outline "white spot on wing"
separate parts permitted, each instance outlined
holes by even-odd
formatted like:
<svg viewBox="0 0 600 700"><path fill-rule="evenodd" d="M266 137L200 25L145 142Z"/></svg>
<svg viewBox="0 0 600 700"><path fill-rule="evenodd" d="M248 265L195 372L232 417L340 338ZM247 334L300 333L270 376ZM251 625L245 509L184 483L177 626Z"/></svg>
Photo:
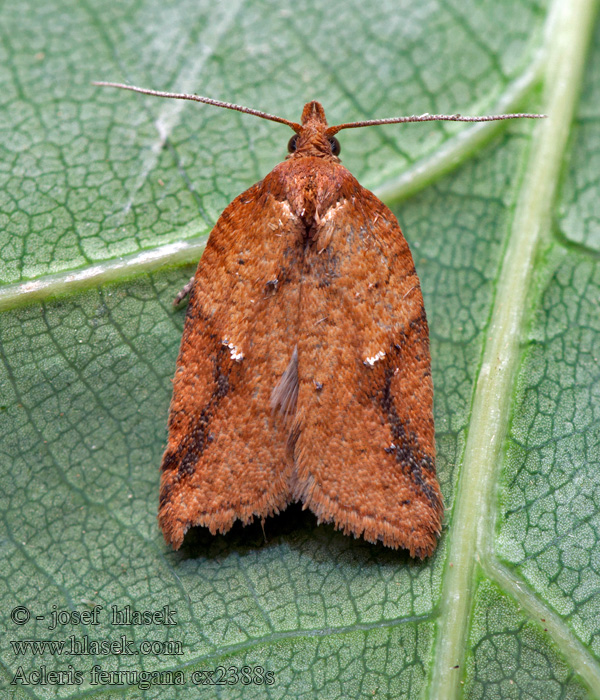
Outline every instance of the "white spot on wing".
<svg viewBox="0 0 600 700"><path fill-rule="evenodd" d="M328 209L324 216L320 217L320 224L324 224L339 214L340 212L339 210L346 204L346 200L340 200L332 207Z"/></svg>
<svg viewBox="0 0 600 700"><path fill-rule="evenodd" d="M244 355L234 344L229 342L227 338L222 340L222 345L226 346L230 351L230 359L233 361L240 362L244 359Z"/></svg>
<svg viewBox="0 0 600 700"><path fill-rule="evenodd" d="M283 200L277 203L279 204L279 205L282 210L288 215L292 213L291 207L289 203L287 201Z"/></svg>
<svg viewBox="0 0 600 700"><path fill-rule="evenodd" d="M384 358L386 354L384 351L379 351L375 356L369 357L364 360L364 364L367 366L373 367L377 361L378 361Z"/></svg>

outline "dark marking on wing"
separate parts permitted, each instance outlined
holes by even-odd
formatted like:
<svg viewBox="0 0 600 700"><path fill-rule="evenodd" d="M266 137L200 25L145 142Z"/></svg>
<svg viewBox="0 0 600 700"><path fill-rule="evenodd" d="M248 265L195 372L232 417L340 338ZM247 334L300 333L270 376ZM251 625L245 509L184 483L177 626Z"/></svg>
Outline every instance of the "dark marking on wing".
<svg viewBox="0 0 600 700"><path fill-rule="evenodd" d="M434 465L432 459L421 450L417 436L413 431L408 431L400 419L394 405L391 390L391 382L394 375L394 368L388 367L385 374L385 381L381 398L381 406L387 419L394 441L394 449L386 448L386 452L393 453L397 462L401 467L404 473L409 470L413 482L425 495L434 508L440 507L440 500L438 494L423 478L423 469L434 474Z"/></svg>
<svg viewBox="0 0 600 700"><path fill-rule="evenodd" d="M180 443L176 451L165 454L162 466L162 471L167 471L172 468L174 464L178 464L178 477L192 474L199 459L203 453L207 444L211 442L208 430L211 420L220 403L230 390L229 375L223 371L223 360L226 359L227 349L224 345L217 353L213 361L214 367L213 377L215 386L215 390L208 404L202 409L194 426L184 441ZM161 501L165 499L168 494L162 493Z"/></svg>

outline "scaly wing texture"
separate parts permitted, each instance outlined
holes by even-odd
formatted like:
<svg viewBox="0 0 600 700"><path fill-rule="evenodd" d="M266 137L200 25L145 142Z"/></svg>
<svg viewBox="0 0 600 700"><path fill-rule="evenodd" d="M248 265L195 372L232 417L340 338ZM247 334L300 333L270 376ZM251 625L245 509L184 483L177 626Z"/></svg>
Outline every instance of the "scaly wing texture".
<svg viewBox="0 0 600 700"><path fill-rule="evenodd" d="M284 508L291 499L289 482L293 464L287 441L289 430L284 419L270 405L271 392L289 364L297 333L299 284L298 277L301 269L303 228L284 200L275 198L266 179L233 200L216 223L198 267L190 299L176 372L169 421L169 440L162 464L159 518L166 540L178 549L188 528L194 525L207 526L212 533L226 532L237 518L247 524L255 515L265 517Z"/></svg>
<svg viewBox="0 0 600 700"><path fill-rule="evenodd" d="M442 501L436 478L428 331L420 287L408 246L392 213L337 163L308 158L287 161L230 205L216 224L197 271L177 366L169 424L169 444L163 460L159 519L167 540L178 548L191 525L205 525L213 532L226 532L237 518L244 522L278 512L296 497L325 521L332 521L345 532L394 547L407 547L413 556L425 557L434 550L441 525Z"/></svg>
<svg viewBox="0 0 600 700"><path fill-rule="evenodd" d="M435 475L433 400L428 331L420 286L409 248L392 213L373 194L361 187L342 166L338 166L345 196L320 217L313 244L306 249L303 264L298 342L298 370L299 384L295 425L295 495L323 521L333 521L337 528L372 541L381 540L386 546L408 548L412 556L425 557L433 552L441 526L442 499Z"/></svg>

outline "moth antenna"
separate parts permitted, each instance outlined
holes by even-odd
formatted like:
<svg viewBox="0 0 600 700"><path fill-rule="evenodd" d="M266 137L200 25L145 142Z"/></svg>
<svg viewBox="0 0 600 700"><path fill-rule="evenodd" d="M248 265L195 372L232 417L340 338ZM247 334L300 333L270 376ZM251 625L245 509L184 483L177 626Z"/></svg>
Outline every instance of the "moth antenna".
<svg viewBox="0 0 600 700"><path fill-rule="evenodd" d="M398 123L415 122L440 121L477 122L483 122L522 118L528 118L532 119L547 118L547 115L531 113L519 113L483 116L464 116L460 114L448 115L443 114L433 115L425 112L424 114L392 118L371 120L341 124L328 127L327 132L327 136L332 136L343 129Z"/></svg>
<svg viewBox="0 0 600 700"><path fill-rule="evenodd" d="M100 81L93 81L92 85L103 87L111 87L129 90L143 94L165 98L189 100L209 104L215 106L253 115L265 119L284 124L290 127L298 134L301 129L301 125L277 116L243 106L225 102L194 94L162 92L119 83Z"/></svg>

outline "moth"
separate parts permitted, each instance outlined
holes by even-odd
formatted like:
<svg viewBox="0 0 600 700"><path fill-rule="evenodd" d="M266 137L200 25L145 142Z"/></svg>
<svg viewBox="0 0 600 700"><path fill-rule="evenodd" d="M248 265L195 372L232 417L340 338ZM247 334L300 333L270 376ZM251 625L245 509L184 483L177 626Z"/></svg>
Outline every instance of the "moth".
<svg viewBox="0 0 600 700"><path fill-rule="evenodd" d="M373 194L361 186L339 160L340 148L336 135L341 129L411 121L476 121L543 116L528 114L469 117L430 114L328 126L322 105L314 100L304 106L300 124L255 110L195 95L159 92L116 83L94 83L158 96L193 100L248 113L288 125L293 131L287 159L227 207L212 230L192 283L170 407L168 445L162 460L159 522L167 542L178 550L190 526L205 526L213 533L226 533L238 519L244 524L278 513L294 500L343 532L391 547L408 549L411 556L422 558L433 554L441 528L444 504L436 477L432 380L428 328L421 289L409 247L392 212Z"/></svg>

